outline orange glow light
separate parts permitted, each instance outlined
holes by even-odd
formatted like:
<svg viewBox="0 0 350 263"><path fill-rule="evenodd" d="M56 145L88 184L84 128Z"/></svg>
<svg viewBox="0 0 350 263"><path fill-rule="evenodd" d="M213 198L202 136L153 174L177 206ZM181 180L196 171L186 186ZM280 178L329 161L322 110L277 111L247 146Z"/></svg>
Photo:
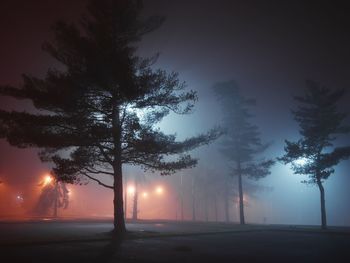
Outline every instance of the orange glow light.
<svg viewBox="0 0 350 263"><path fill-rule="evenodd" d="M45 186L49 185L52 181L53 179L50 175L46 175L44 178L43 185Z"/></svg>
<svg viewBox="0 0 350 263"><path fill-rule="evenodd" d="M163 188L160 186L159 185L156 189L156 193L158 194L162 194L163 192Z"/></svg>
<svg viewBox="0 0 350 263"><path fill-rule="evenodd" d="M134 194L135 192L135 187L131 185L130 184L127 188L127 192L130 194Z"/></svg>
<svg viewBox="0 0 350 263"><path fill-rule="evenodd" d="M147 192L143 192L142 196L145 198L149 197L148 196L148 193Z"/></svg>

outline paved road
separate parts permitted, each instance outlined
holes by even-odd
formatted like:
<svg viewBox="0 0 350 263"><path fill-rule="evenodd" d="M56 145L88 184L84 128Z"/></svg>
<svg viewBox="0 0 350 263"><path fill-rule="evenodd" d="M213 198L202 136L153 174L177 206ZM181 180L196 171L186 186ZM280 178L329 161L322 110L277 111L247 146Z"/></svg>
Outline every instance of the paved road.
<svg viewBox="0 0 350 263"><path fill-rule="evenodd" d="M123 262L261 262L350 262L350 234L341 230L324 233L310 229L293 229L286 227L247 226L243 228L237 225L226 224L172 223L161 222L155 223L129 224L128 228L145 235L134 236L122 242L111 239L108 233L111 227L110 222L66 222L34 223L29 222L25 223L0 223L1 238L0 255L0 262Z"/></svg>

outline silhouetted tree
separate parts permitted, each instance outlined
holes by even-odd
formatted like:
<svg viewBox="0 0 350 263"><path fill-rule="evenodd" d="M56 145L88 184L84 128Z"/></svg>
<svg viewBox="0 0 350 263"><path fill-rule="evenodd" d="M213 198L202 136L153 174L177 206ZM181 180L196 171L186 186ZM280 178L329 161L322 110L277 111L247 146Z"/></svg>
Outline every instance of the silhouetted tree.
<svg viewBox="0 0 350 263"><path fill-rule="evenodd" d="M230 202L229 202L231 198L230 191L231 186L230 183L232 182L228 180L232 178L229 178L227 176L227 180L225 180L226 184L225 185L223 195L224 193L224 206L225 220L226 222L230 222L230 212L229 214L230 208Z"/></svg>
<svg viewBox="0 0 350 263"><path fill-rule="evenodd" d="M346 113L342 113L337 110L337 104L344 94L344 89L333 91L313 81L307 81L305 93L303 97L299 96L294 97L299 104L298 108L293 113L295 120L299 123L301 139L295 142L285 140L285 155L278 159L286 164L290 163L295 174L309 175L309 180L302 182L312 184L317 184L320 191L321 215L322 228L326 230L327 226L325 200L325 191L322 183L334 172L334 167L342 160L349 158L350 154L350 146L340 147L333 147L333 142L337 137L334 135L349 133L350 127L342 124L346 117Z"/></svg>
<svg viewBox="0 0 350 263"><path fill-rule="evenodd" d="M180 174L180 213L181 221L184 221L184 197L183 180L183 174Z"/></svg>
<svg viewBox="0 0 350 263"><path fill-rule="evenodd" d="M216 221L218 220L218 214L217 199L220 194L224 191L226 183L224 179L221 174L220 174L214 169L206 167L206 168L202 170L195 180L198 194L198 198L202 201L202 205L204 209L204 217L205 221L210 221L209 216L210 210L213 215Z"/></svg>
<svg viewBox="0 0 350 263"><path fill-rule="evenodd" d="M244 210L242 177L245 176L251 179L258 180L270 174L270 167L274 164L274 160L257 159L258 155L262 153L269 145L261 143L260 134L257 126L250 123L250 119L252 116L247 109L255 104L255 100L247 99L241 95L240 91L235 81L230 81L226 82L217 83L213 88L216 95L222 108L224 117L223 119L226 130L220 149L221 153L229 159L234 165L232 169L232 175L238 177L239 202L240 224L245 224Z"/></svg>
<svg viewBox="0 0 350 263"><path fill-rule="evenodd" d="M185 84L180 82L176 73L169 74L162 70L153 70L155 58L143 59L135 55L137 42L146 34L158 28L165 19L155 16L141 20L142 1L130 0L90 0L87 8L88 13L82 16L79 25L59 22L53 26L54 41L43 45L44 50L63 65L62 70L49 68L44 79L23 75L24 84L20 89L4 86L0 88L0 95L6 95L21 99L29 99L40 112L33 113L0 111L0 135L7 138L10 144L20 147L40 147L44 149L40 154L42 161L53 161L55 165L54 170L60 181L77 182L84 176L114 191L114 232L125 232L123 201L122 164L139 165L152 171L160 171L161 175L170 174L182 168L193 167L198 162L187 153L196 147L208 143L217 137L219 133L215 130L183 141L176 141L176 136L163 134L155 125L171 112L182 114L190 113L197 98L194 91L185 91ZM113 178L113 185L108 185L101 175Z"/></svg>
<svg viewBox="0 0 350 263"><path fill-rule="evenodd" d="M57 180L53 180L51 183L45 184L41 184L42 188L38 201L35 206L34 213L41 215L48 215L51 211L53 217L58 217L58 208L67 209L69 204L69 192L66 186L63 182L58 182Z"/></svg>
<svg viewBox="0 0 350 263"><path fill-rule="evenodd" d="M191 186L191 190L192 208L192 221L196 221L196 206L197 188L197 178L196 174L194 174L192 175Z"/></svg>
<svg viewBox="0 0 350 263"><path fill-rule="evenodd" d="M135 186L134 184L135 189L133 197L133 205L132 216L132 220L137 220L138 218L138 211L139 213L138 204L138 198L139 194L138 185L138 181L139 180L135 179Z"/></svg>

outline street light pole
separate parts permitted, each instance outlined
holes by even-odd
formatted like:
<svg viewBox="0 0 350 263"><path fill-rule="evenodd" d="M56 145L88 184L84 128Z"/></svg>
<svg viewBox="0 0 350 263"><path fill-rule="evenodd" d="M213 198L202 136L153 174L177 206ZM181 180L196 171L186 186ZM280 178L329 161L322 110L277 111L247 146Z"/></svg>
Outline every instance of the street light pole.
<svg viewBox="0 0 350 263"><path fill-rule="evenodd" d="M195 193L196 195L195 190L195 180L193 176L192 178L192 190L191 188L192 192L192 221L196 221L196 216L195 205L196 203L195 196L196 198Z"/></svg>
<svg viewBox="0 0 350 263"><path fill-rule="evenodd" d="M132 218L133 220L137 220L138 218L138 188L137 181L135 181L135 189L134 193L133 206L133 213Z"/></svg>
<svg viewBox="0 0 350 263"><path fill-rule="evenodd" d="M181 172L180 177L181 193L181 221L185 220L184 219L183 208L183 176Z"/></svg>
<svg viewBox="0 0 350 263"><path fill-rule="evenodd" d="M58 182L56 178L55 180L55 190L54 197L55 195L54 206L54 211L53 215L56 219L58 214L58 212L57 214L58 206Z"/></svg>
<svg viewBox="0 0 350 263"><path fill-rule="evenodd" d="M127 218L127 190L128 192L127 186L127 182L125 179L124 194L124 206L125 204L124 213L124 217L126 221Z"/></svg>

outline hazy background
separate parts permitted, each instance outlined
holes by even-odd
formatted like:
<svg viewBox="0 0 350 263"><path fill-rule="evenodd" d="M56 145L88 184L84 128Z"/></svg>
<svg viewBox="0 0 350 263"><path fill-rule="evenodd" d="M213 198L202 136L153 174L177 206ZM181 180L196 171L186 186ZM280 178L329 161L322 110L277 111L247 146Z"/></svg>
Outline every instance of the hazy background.
<svg viewBox="0 0 350 263"><path fill-rule="evenodd" d="M345 88L350 91L350 39L348 9L344 6L333 4L329 1L308 3L301 1L163 1L145 0L145 14L163 14L168 18L161 28L145 37L140 44L138 53L143 56L151 56L160 51L160 56L156 67L179 72L181 80L187 81L188 88L198 91L199 99L194 114L187 116L170 116L161 123L162 130L169 133L177 133L179 140L204 131L220 123L222 117L219 106L210 88L218 81L236 80L245 96L257 99L258 104L253 111L256 115L254 122L260 127L263 140L274 142L267 153L271 158L283 155L283 140L298 138L297 125L289 112L294 106L292 96L301 93L306 79L311 79L333 88ZM84 7L84 1L50 1L38 0L34 1L4 0L0 4L0 84L20 85L20 74L43 75L49 66L55 65L51 58L41 51L41 43L52 36L49 31L50 24L59 18L75 21ZM180 218L180 208L181 192L184 200L184 219L192 219L191 196L192 178L201 178L197 199L197 219L206 221L205 208L206 203L209 220L215 220L213 196L217 196L218 220L224 220L222 191L203 177L222 182L227 179L228 168L227 163L218 152L214 144L195 151L200 160L197 168L180 172L170 177L161 177L156 174L145 174L139 169L125 167L126 179L131 183L135 177L140 178L140 193L148 191L147 199L140 195L139 218ZM257 182L245 182L243 187L248 190L246 198L246 222L271 223L320 224L319 191L315 186L309 186L299 183L305 178L293 174L288 166L276 164L270 176ZM49 168L49 164L41 164L34 149L20 150L9 146L5 141L0 140L0 177L4 183L0 185L0 216L22 215L28 212L36 201L40 191L38 184ZM330 225L350 225L350 213L349 206L350 164L347 160L336 168L336 173L325 182L327 214ZM109 189L101 188L92 182L85 186L68 186L71 191L71 200L69 209L58 213L69 216L112 216L112 194ZM0 98L0 107L8 109L31 108L29 103ZM230 201L232 222L238 220L235 192ZM349 92L340 105L343 110L349 112ZM164 187L164 193L159 195L154 192L158 184ZM128 215L130 216L132 195L128 195ZM339 144L349 143L349 137L339 139ZM236 177L228 181L235 188ZM184 184L180 188L181 173ZM24 199L18 202L19 195Z"/></svg>

